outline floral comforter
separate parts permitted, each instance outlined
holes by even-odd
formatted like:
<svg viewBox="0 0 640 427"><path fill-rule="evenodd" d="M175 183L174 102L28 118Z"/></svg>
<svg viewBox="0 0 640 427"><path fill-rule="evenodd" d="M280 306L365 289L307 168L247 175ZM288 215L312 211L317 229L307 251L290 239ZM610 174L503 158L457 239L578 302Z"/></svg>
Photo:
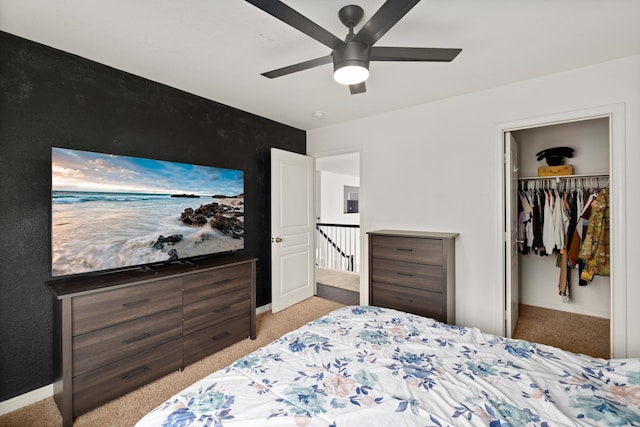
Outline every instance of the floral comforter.
<svg viewBox="0 0 640 427"><path fill-rule="evenodd" d="M640 426L640 359L604 360L567 352L548 346L485 334L476 329L447 325L434 320L393 310L366 306L352 306L339 309L292 332L185 389L138 421L137 427L160 426L421 426L570 426L579 425L618 426Z"/></svg>

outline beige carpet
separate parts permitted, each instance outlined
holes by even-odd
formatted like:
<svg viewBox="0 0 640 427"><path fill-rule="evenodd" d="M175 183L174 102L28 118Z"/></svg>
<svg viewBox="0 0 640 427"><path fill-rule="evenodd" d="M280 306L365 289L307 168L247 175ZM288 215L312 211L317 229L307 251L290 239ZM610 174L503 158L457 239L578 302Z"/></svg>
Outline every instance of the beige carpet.
<svg viewBox="0 0 640 427"><path fill-rule="evenodd" d="M359 273L339 271L330 269L316 268L316 282L326 285L348 290L350 291L359 292L360 288L360 278Z"/></svg>
<svg viewBox="0 0 640 427"><path fill-rule="evenodd" d="M209 374L230 364L237 359L274 340L285 333L299 327L343 305L319 298L313 297L287 309L275 314L267 312L257 316L257 339L253 341L248 338L231 346L224 350L186 367L183 372L175 372L76 418L74 427L129 427L134 425L140 418L170 397L184 388ZM52 397L43 400L0 417L0 427L56 427L62 425L62 419Z"/></svg>
<svg viewBox="0 0 640 427"><path fill-rule="evenodd" d="M606 359L610 358L610 319L583 315L521 304L519 304L519 316L513 337L554 346L569 351Z"/></svg>

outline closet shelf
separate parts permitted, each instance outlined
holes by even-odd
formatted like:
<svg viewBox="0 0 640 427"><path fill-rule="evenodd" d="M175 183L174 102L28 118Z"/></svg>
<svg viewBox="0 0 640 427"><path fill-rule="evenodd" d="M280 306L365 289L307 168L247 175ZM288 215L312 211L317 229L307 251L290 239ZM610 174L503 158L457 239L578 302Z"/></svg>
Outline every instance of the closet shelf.
<svg viewBox="0 0 640 427"><path fill-rule="evenodd" d="M551 180L555 179L556 180L568 178L608 178L610 173L597 173L595 174L578 174L568 175L546 176L542 176L520 177L518 179L519 181L536 180Z"/></svg>

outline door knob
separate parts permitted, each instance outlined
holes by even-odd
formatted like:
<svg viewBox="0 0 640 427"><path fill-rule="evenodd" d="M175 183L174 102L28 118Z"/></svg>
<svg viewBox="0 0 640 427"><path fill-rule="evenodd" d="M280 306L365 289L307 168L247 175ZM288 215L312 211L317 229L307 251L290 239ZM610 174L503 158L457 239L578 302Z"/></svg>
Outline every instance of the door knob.
<svg viewBox="0 0 640 427"><path fill-rule="evenodd" d="M276 237L275 239L273 238L270 240L273 242L282 242L283 239L280 237Z"/></svg>

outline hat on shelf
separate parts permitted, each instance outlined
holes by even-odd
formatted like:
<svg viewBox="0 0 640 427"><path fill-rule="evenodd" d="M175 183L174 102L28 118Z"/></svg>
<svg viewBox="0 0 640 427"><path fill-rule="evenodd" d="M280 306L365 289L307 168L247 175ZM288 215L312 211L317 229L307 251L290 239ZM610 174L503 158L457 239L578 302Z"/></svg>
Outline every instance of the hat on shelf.
<svg viewBox="0 0 640 427"><path fill-rule="evenodd" d="M549 166L556 166L564 164L565 158L572 158L574 150L569 147L552 147L554 148L549 148L536 153L537 158L538 162L544 158Z"/></svg>

